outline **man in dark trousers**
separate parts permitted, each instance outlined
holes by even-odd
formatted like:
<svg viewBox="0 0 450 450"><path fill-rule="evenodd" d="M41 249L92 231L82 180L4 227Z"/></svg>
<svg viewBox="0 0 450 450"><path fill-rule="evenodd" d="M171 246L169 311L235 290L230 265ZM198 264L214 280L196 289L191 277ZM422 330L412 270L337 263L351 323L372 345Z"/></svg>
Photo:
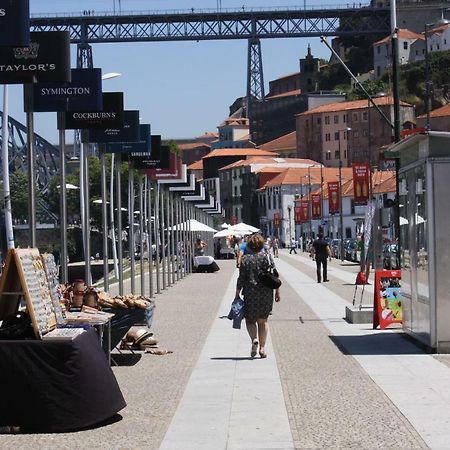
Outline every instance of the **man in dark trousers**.
<svg viewBox="0 0 450 450"><path fill-rule="evenodd" d="M319 233L317 239L313 243L311 247L311 255L313 259L315 258L317 269L317 282L320 283L321 281L321 265L323 269L323 281L328 283L327 272L327 259L331 257L331 251L328 242L323 239L323 233Z"/></svg>

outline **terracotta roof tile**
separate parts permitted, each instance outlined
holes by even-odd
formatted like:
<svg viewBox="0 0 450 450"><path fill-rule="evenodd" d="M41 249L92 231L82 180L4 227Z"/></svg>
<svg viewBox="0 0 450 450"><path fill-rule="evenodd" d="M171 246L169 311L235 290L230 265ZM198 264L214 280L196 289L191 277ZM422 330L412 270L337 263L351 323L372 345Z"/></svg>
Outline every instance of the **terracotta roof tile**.
<svg viewBox="0 0 450 450"><path fill-rule="evenodd" d="M208 144L203 142L196 142L194 143L179 144L178 146L181 151L183 151L190 150L205 147L209 148L212 147Z"/></svg>
<svg viewBox="0 0 450 450"><path fill-rule="evenodd" d="M299 116L305 116L313 114L331 112L345 111L346 110L363 109L368 107L368 101L365 99L359 100L344 102L340 102L325 104L296 115ZM391 105L393 104L393 96L386 96L384 97L377 97L373 99L375 104L378 106ZM413 106L405 102L401 101L400 104L402 106Z"/></svg>
<svg viewBox="0 0 450 450"><path fill-rule="evenodd" d="M277 153L273 152L267 151L251 148L225 148L223 149L218 149L214 150L207 155L203 157L203 159L215 157L234 156L277 156Z"/></svg>
<svg viewBox="0 0 450 450"><path fill-rule="evenodd" d="M439 108L435 109L430 112L430 117L443 117L450 116L450 104L447 104ZM417 119L427 118L425 113L424 115L418 116Z"/></svg>
<svg viewBox="0 0 450 450"><path fill-rule="evenodd" d="M203 170L203 162L204 161L200 160L193 163L186 168L189 170Z"/></svg>
<svg viewBox="0 0 450 450"><path fill-rule="evenodd" d="M275 98L283 97L300 95L302 90L298 89L297 90L293 90L285 92L280 94L276 94L271 96L266 96L265 98L269 100Z"/></svg>
<svg viewBox="0 0 450 450"><path fill-rule="evenodd" d="M292 132L287 134L273 140L260 145L258 148L262 150L276 151L289 150L296 150L296 131Z"/></svg>
<svg viewBox="0 0 450 450"><path fill-rule="evenodd" d="M398 32L398 38L403 39L416 39L424 40L424 36L422 35L407 29L399 29ZM388 36L378 41L372 45L376 45L388 43L391 41L391 36Z"/></svg>
<svg viewBox="0 0 450 450"><path fill-rule="evenodd" d="M294 73L293 73L282 76L279 77L272 81L280 80L291 77L297 75L301 76L301 72L296 72Z"/></svg>

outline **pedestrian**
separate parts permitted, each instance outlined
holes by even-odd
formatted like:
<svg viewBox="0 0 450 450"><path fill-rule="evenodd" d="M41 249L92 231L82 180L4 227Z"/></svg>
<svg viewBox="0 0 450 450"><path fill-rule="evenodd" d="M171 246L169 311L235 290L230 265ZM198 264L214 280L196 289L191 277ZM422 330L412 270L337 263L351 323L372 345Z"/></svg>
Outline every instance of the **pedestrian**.
<svg viewBox="0 0 450 450"><path fill-rule="evenodd" d="M244 299L244 317L246 321L246 327L251 340L251 357L256 356L259 346L259 354L261 358L266 358L267 354L265 348L268 330L268 317L272 310L274 297L276 302L280 302L280 293L278 288L274 290L266 286L260 281L258 276L259 272L268 270L273 261L268 254L261 252L264 245L264 238L259 234L253 234L248 238L247 247L251 252L244 255L241 260L238 279L236 286L235 298L240 298L241 291Z"/></svg>
<svg viewBox="0 0 450 450"><path fill-rule="evenodd" d="M290 241L290 249L289 253L290 255L293 251L296 255L297 254L296 249L297 242L296 241L294 237L292 237Z"/></svg>
<svg viewBox="0 0 450 450"><path fill-rule="evenodd" d="M328 283L327 272L327 260L329 257L331 261L331 253L330 248L328 242L323 239L323 233L319 233L317 239L312 243L310 253L311 251L311 257L316 260L317 274L317 282L321 284L321 269L323 269L323 281Z"/></svg>
<svg viewBox="0 0 450 450"><path fill-rule="evenodd" d="M272 241L272 244L273 254L275 258L278 258L279 243L279 239L276 237L274 237Z"/></svg>
<svg viewBox="0 0 450 450"><path fill-rule="evenodd" d="M204 256L204 250L206 246L206 244L200 237L198 238L197 239L194 248L194 256Z"/></svg>

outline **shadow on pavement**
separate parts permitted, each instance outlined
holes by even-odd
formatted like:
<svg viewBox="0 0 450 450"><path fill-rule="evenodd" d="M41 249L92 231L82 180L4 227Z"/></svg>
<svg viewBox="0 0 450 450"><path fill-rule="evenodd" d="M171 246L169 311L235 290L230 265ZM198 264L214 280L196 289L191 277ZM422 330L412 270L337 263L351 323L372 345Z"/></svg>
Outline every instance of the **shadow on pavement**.
<svg viewBox="0 0 450 450"><path fill-rule="evenodd" d="M111 354L112 366L133 366L137 364L140 360L142 358L142 354L125 354L113 353L115 354Z"/></svg>
<svg viewBox="0 0 450 450"><path fill-rule="evenodd" d="M424 354L425 352L406 337L406 335L398 333L388 333L386 334L382 333L373 334L362 336L328 336L331 340L339 349L343 354L350 355L401 355Z"/></svg>
<svg viewBox="0 0 450 450"><path fill-rule="evenodd" d="M255 360L260 358L248 357L212 357L211 360L231 360L235 361L246 360Z"/></svg>

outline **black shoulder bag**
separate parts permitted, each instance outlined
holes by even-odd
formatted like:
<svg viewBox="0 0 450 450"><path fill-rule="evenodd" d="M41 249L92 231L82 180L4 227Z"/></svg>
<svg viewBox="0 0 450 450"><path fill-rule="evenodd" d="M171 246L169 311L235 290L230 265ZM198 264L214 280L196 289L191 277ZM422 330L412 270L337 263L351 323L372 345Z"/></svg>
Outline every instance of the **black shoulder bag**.
<svg viewBox="0 0 450 450"><path fill-rule="evenodd" d="M282 282L279 278L278 272L274 264L271 260L270 256L268 253L267 258L269 265L266 270L259 270L258 266L258 278L260 282L265 286L271 289L277 289L281 286Z"/></svg>

